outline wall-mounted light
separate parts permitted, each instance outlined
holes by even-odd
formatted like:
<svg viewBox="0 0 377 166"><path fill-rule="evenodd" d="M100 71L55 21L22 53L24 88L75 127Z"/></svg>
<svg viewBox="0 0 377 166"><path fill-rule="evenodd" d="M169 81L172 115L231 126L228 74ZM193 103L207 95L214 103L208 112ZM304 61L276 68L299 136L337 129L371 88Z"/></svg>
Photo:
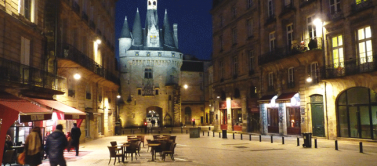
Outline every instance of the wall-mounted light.
<svg viewBox="0 0 377 166"><path fill-rule="evenodd" d="M102 41L99 39L97 39L96 42L97 44L101 44Z"/></svg>
<svg viewBox="0 0 377 166"><path fill-rule="evenodd" d="M122 97L118 94L117 97L119 99Z"/></svg>
<svg viewBox="0 0 377 166"><path fill-rule="evenodd" d="M184 89L187 89L188 87L188 85L186 83L184 86Z"/></svg>
<svg viewBox="0 0 377 166"><path fill-rule="evenodd" d="M75 80L79 80L81 77L82 76L78 73L75 73L77 74L73 74L75 75L73 76Z"/></svg>
<svg viewBox="0 0 377 166"><path fill-rule="evenodd" d="M220 99L220 96L217 96L218 99Z"/></svg>
<svg viewBox="0 0 377 166"><path fill-rule="evenodd" d="M306 82L311 83L312 81L312 77L310 76L308 76L306 80Z"/></svg>
<svg viewBox="0 0 377 166"><path fill-rule="evenodd" d="M313 20L313 24L317 27L322 27L323 25L322 20L320 18L316 18Z"/></svg>

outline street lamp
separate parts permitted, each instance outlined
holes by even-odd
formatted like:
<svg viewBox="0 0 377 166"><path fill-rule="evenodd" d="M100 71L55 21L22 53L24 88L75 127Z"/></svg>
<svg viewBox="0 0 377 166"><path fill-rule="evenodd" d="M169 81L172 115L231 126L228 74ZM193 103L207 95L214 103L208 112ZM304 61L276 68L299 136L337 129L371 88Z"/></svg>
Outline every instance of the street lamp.
<svg viewBox="0 0 377 166"><path fill-rule="evenodd" d="M75 75L73 76L75 80L79 80L81 77L82 76L78 73L75 73L77 74L73 74Z"/></svg>
<svg viewBox="0 0 377 166"><path fill-rule="evenodd" d="M97 39L96 42L97 44L101 44L102 41L99 39Z"/></svg>
<svg viewBox="0 0 377 166"><path fill-rule="evenodd" d="M312 77L310 76L308 76L306 80L306 82L311 83L312 81Z"/></svg>
<svg viewBox="0 0 377 166"><path fill-rule="evenodd" d="M117 97L119 99L122 97L118 94Z"/></svg>

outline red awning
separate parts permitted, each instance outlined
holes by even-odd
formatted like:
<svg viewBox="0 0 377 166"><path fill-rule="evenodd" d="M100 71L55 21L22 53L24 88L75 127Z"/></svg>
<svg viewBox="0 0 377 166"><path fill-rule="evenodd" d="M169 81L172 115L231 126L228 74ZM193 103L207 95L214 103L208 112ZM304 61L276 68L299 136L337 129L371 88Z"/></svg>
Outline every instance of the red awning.
<svg viewBox="0 0 377 166"><path fill-rule="evenodd" d="M20 118L21 122L26 122L35 121L46 120L51 119L53 111L41 106L36 103L33 103L27 100L5 93L1 93L0 96L0 105L7 108L11 109L20 113Z"/></svg>
<svg viewBox="0 0 377 166"><path fill-rule="evenodd" d="M279 97L275 100L278 102L290 102L290 100L293 96L297 94L299 92L293 92L291 93L284 93L278 96Z"/></svg>
<svg viewBox="0 0 377 166"><path fill-rule="evenodd" d="M29 99L47 107L51 108L57 111L64 113L64 119L85 119L86 117L86 113L64 104L58 101L54 100L50 100L33 98L29 98Z"/></svg>
<svg viewBox="0 0 377 166"><path fill-rule="evenodd" d="M272 98L276 95L267 95L265 96L261 96L263 97L259 99L258 102L261 103L270 103Z"/></svg>

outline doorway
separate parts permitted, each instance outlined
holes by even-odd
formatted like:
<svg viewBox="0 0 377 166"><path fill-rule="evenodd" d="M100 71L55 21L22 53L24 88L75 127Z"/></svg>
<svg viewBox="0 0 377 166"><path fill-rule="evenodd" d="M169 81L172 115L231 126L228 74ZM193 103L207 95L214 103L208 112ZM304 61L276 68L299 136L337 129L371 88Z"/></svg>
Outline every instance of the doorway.
<svg viewBox="0 0 377 166"><path fill-rule="evenodd" d="M267 109L268 115L267 119L268 121L268 133L279 133L279 121L278 108L269 108Z"/></svg>
<svg viewBox="0 0 377 166"><path fill-rule="evenodd" d="M312 124L312 128L313 136L324 137L325 137L324 119L323 100L323 96L321 95L314 95L310 97L311 99L311 106Z"/></svg>
<svg viewBox="0 0 377 166"><path fill-rule="evenodd" d="M248 128L249 132L259 133L260 131L260 113L258 112L249 112L248 123Z"/></svg>
<svg viewBox="0 0 377 166"><path fill-rule="evenodd" d="M158 127L162 125L162 108L155 106L151 106L146 109L146 118L147 126L152 127ZM153 124L152 122L154 122L154 126Z"/></svg>
<svg viewBox="0 0 377 166"><path fill-rule="evenodd" d="M185 124L187 125L191 125L191 119L192 115L191 114L192 112L190 107L186 107L185 110Z"/></svg>

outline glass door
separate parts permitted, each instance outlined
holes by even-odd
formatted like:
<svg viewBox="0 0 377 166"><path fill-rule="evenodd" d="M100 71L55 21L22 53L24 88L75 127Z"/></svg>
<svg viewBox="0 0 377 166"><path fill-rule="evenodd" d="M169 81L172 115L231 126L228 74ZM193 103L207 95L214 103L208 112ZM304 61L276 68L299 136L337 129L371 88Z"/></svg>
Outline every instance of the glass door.
<svg viewBox="0 0 377 166"><path fill-rule="evenodd" d="M358 114L358 107L356 106L350 106L349 109L349 121L350 133L350 137L357 138L359 137L359 132L358 128L359 130L358 119L359 115Z"/></svg>
<svg viewBox="0 0 377 166"><path fill-rule="evenodd" d="M371 138L371 127L370 120L369 107L367 106L359 106L359 114L360 128L361 138Z"/></svg>

